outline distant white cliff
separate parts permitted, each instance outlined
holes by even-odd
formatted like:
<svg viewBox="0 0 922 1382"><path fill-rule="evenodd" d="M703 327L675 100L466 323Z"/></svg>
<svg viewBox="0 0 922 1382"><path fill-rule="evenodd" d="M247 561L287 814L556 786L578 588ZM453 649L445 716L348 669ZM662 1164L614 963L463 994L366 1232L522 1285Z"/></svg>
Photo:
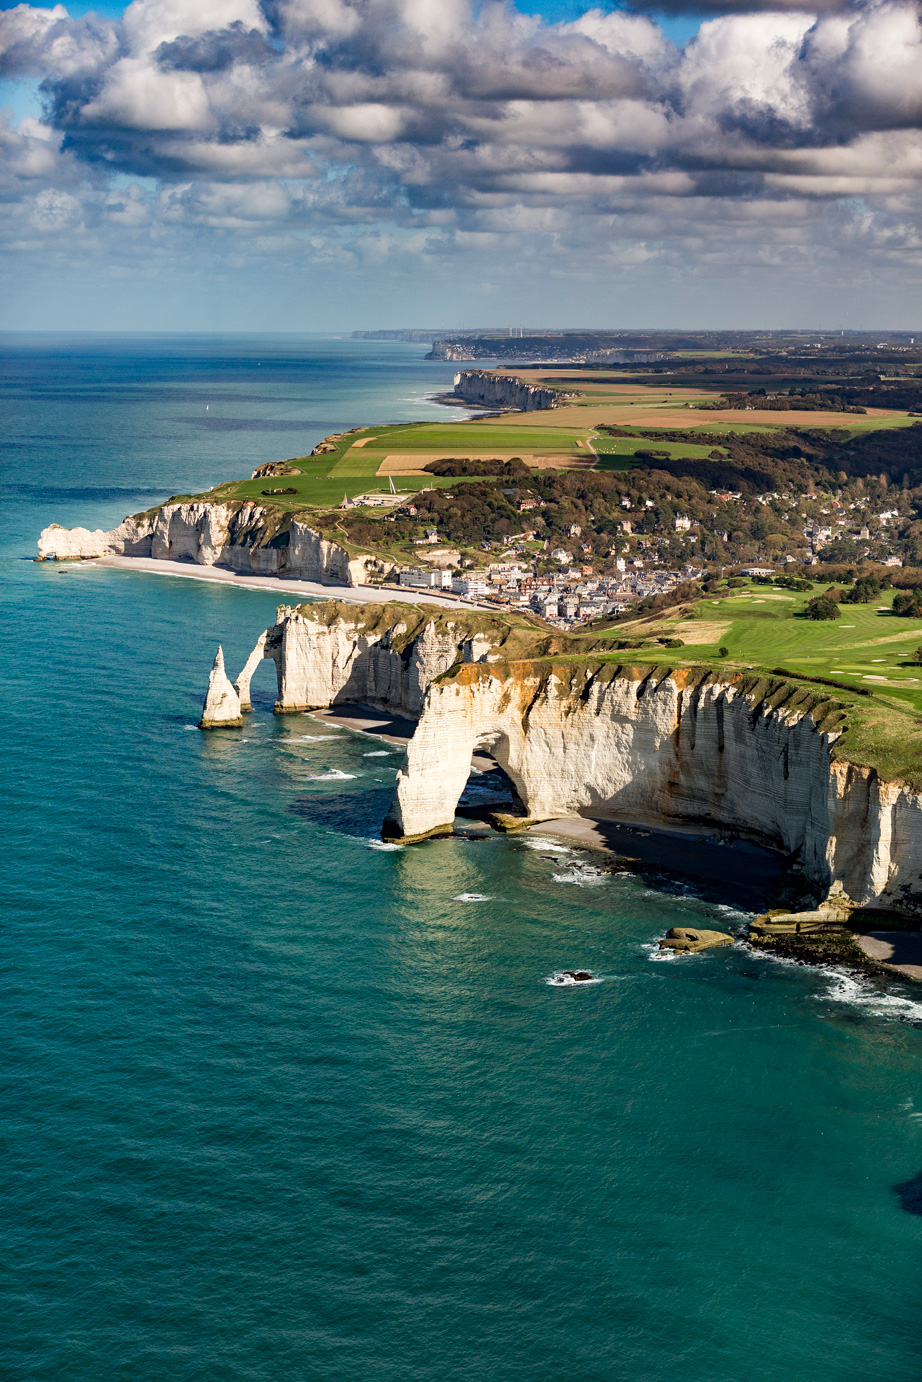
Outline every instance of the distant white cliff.
<svg viewBox="0 0 922 1382"><path fill-rule="evenodd" d="M577 394L529 383L512 375L494 373L490 371L475 370L458 372L454 377L454 396L460 401L506 410L533 411L554 408L577 397Z"/></svg>

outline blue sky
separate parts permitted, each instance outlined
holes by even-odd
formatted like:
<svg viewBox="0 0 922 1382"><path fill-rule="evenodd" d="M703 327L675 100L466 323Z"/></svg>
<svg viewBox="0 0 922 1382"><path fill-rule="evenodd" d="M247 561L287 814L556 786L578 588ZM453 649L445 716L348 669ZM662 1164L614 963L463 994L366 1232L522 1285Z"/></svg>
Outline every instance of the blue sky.
<svg viewBox="0 0 922 1382"><path fill-rule="evenodd" d="M720 13L644 10L593 9L569 0L169 0L136 0L132 6L32 5L0 3L0 197L0 327L305 330L482 322L612 326L889 325L916 329L922 261L922 33L917 0L827 0L811 15L795 0L721 0Z"/></svg>

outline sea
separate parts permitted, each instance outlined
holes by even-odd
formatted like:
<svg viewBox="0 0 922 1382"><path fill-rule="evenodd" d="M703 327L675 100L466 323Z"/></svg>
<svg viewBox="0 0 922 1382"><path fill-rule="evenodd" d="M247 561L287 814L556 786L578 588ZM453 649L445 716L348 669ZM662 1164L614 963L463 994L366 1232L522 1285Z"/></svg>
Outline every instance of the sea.
<svg viewBox="0 0 922 1382"><path fill-rule="evenodd" d="M423 360L425 346L310 336L6 336L0 339L3 672L0 1130L4 1189L0 1231L0 1377L18 1382L864 1382L919 1382L922 1327L922 992L759 957L744 946L664 959L656 942L672 924L741 929L757 903L728 850L726 876L703 880L651 864L609 873L605 857L548 835L447 839L401 849L378 840L402 750L306 714L274 716L268 663L254 680L254 710L243 729L202 734L195 726L217 643L234 675L281 599L275 592L78 564L34 563L37 535L48 522L108 528L127 514L309 449L326 433L362 423L452 416L429 398L449 383L454 366ZM597 981L576 987L552 981L568 968L589 968Z"/></svg>

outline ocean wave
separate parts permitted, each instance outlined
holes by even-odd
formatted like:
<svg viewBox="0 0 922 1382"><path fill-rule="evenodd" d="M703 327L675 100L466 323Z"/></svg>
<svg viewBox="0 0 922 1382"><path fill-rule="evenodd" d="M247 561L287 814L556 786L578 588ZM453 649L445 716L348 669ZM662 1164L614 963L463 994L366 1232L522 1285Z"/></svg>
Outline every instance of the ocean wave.
<svg viewBox="0 0 922 1382"><path fill-rule="evenodd" d="M704 952L680 952L668 948L664 949L660 948L658 941L641 943L641 950L646 953L648 961L673 963L680 958L692 958Z"/></svg>
<svg viewBox="0 0 922 1382"><path fill-rule="evenodd" d="M543 837L533 837L521 841L525 848L541 852L547 852L565 854L573 853L573 848Z"/></svg>
<svg viewBox="0 0 922 1382"><path fill-rule="evenodd" d="M364 753L363 756L367 758L388 756L389 751L385 750L378 751L372 751Z"/></svg>
<svg viewBox="0 0 922 1382"><path fill-rule="evenodd" d="M334 735L300 735L291 737L295 740L300 741L320 742L332 740L339 736Z"/></svg>
<svg viewBox="0 0 922 1382"><path fill-rule="evenodd" d="M403 850L406 847L396 842L385 841L374 838L368 838L365 843L367 848L380 851L390 852Z"/></svg>
<svg viewBox="0 0 922 1382"><path fill-rule="evenodd" d="M751 921L755 914L753 911L744 911L730 904L720 903L714 905L714 910L723 914L727 920L737 920L741 925L746 924Z"/></svg>
<svg viewBox="0 0 922 1382"><path fill-rule="evenodd" d="M606 884L611 877L608 873L592 866L587 866L574 865L567 873L553 874L553 881L563 884L571 884L576 886L593 887Z"/></svg>
<svg viewBox="0 0 922 1382"><path fill-rule="evenodd" d="M486 895L474 893L462 893L453 897L453 901L470 902L482 902L494 900L490 895Z"/></svg>
<svg viewBox="0 0 922 1382"><path fill-rule="evenodd" d="M746 947L749 958L763 960L773 965L811 970L828 981L827 988L813 996L816 1001L834 1002L854 1007L876 1017L922 1025L922 1002L878 988L869 978L827 965L811 965L790 957L776 955L758 948Z"/></svg>
<svg viewBox="0 0 922 1382"><path fill-rule="evenodd" d="M327 773L307 776L306 781L354 780L357 775L343 772L337 769L330 769Z"/></svg>
<svg viewBox="0 0 922 1382"><path fill-rule="evenodd" d="M890 1018L913 1023L922 1023L922 1002L878 989L867 979L839 971L828 972L831 981L823 993L816 995L818 999L847 1004L861 1009L879 1017Z"/></svg>

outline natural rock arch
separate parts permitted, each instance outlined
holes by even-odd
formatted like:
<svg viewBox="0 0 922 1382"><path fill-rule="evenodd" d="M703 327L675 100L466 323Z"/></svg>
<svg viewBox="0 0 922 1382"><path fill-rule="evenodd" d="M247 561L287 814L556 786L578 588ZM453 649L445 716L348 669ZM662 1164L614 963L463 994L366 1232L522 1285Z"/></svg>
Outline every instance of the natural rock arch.
<svg viewBox="0 0 922 1382"><path fill-rule="evenodd" d="M268 629L261 634L243 669L236 680L235 685L240 701L241 712L251 711L251 684L252 678L263 659L275 662L277 690L277 702L282 696L282 671L276 641L271 639L272 629Z"/></svg>

